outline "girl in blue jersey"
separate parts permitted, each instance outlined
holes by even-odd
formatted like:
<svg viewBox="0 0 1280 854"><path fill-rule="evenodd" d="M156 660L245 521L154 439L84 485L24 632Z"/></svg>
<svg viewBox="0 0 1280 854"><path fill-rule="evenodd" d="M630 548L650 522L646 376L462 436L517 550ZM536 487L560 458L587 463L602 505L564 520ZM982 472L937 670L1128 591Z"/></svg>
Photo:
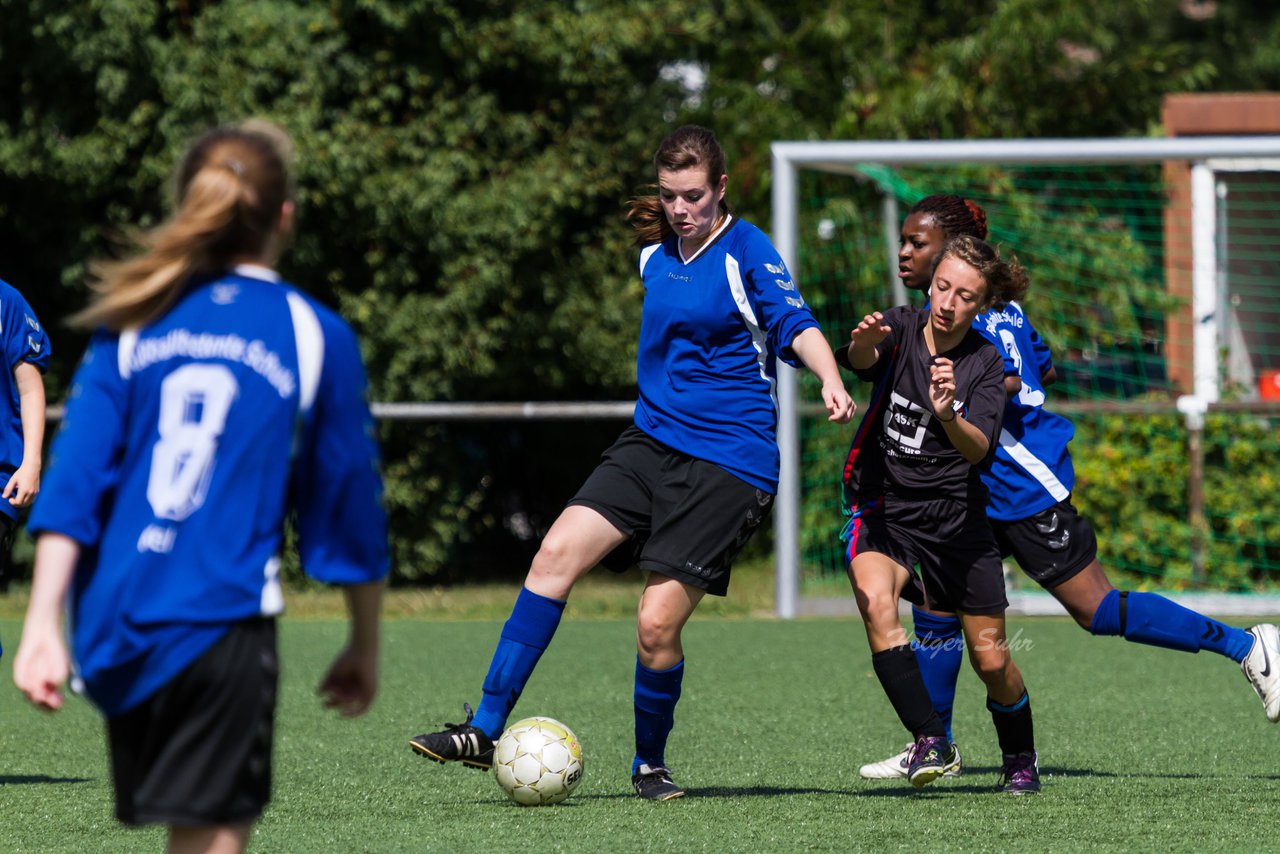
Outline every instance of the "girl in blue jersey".
<svg viewBox="0 0 1280 854"><path fill-rule="evenodd" d="M357 341L344 321L282 280L271 268L288 236L294 215L287 169L288 138L273 125L257 123L209 131L188 150L176 173L177 209L169 221L142 236L140 255L95 267L97 298L72 321L96 330L77 374L48 479L28 525L38 536L30 603L14 668L15 683L35 705L56 711L72 659L87 694L106 716L118 818L127 824L167 824L170 851L241 851L270 796L271 748L278 670L274 618L282 609L278 558L286 512L294 511L301 564L314 578L344 586L351 614L351 637L319 684L323 703L347 716L364 713L376 692L378 611L388 554L376 450ZM69 596L71 656L63 640L59 620Z"/></svg>
<svg viewBox="0 0 1280 854"><path fill-rule="evenodd" d="M871 648L873 667L899 717L914 739L907 775L914 786L922 786L942 775L955 761L954 749L932 704L898 614L898 600L908 588L930 606L959 612L971 660L985 685L1004 760L1002 773L1008 793L1025 793L1039 790L1030 702L1022 678L1005 642L1005 597L1000 554L985 513L987 493L978 471L993 455L1004 405L1002 359L972 327L973 318L987 309L1014 300L1024 293L1028 282L1017 262L1004 262L990 245L971 237L957 237L944 246L932 278L931 305L926 311L903 306L868 316L851 332L851 344L837 351L840 361L874 384L869 408L854 436L844 475L850 521L845 534L850 577Z"/></svg>
<svg viewBox="0 0 1280 854"><path fill-rule="evenodd" d="M573 584L598 563L619 570L635 565L648 574L638 611L634 702L636 745L631 778L639 797L664 801L685 794L668 772L664 753L685 671L681 630L705 594L725 595L733 558L770 512L778 477L775 386L776 360L805 364L822 379L822 396L831 421L846 423L854 411L829 347L776 250L758 228L732 215L725 201L727 178L723 151L709 129L682 126L663 141L654 157L659 192L632 202L628 217L636 228L645 293L637 365L639 393L634 420L548 531L500 638L485 682L480 708L463 723L411 739L413 750L430 759L488 769L492 762L493 746L535 665L552 638Z"/></svg>
<svg viewBox="0 0 1280 854"><path fill-rule="evenodd" d="M47 369L51 353L50 342L44 329L24 297L8 283L0 281L0 347L8 367L0 397L0 477L5 482L0 494L0 555L0 591L7 589L10 552L20 510L30 505L40 490L46 405L43 375Z"/></svg>
<svg viewBox="0 0 1280 854"><path fill-rule="evenodd" d="M1075 474L1067 445L1075 435L1071 421L1044 408L1045 389L1057 377L1049 351L1017 302L977 316L973 326L1003 354L1007 400L999 442L990 469L982 477L990 492L987 512L1004 557L1014 557L1023 571L1057 598L1081 627L1096 635L1122 635L1130 641L1191 652L1208 649L1238 661L1261 698L1269 720L1280 718L1280 676L1272 675L1264 664L1280 655L1280 638L1274 625L1261 624L1246 631L1222 624L1153 593L1115 591L1097 558L1097 540L1091 523L1070 504ZM986 212L975 203L954 195L933 195L913 205L902 225L899 256L900 276L909 290L926 290L934 260L947 239L960 234L986 237ZM916 656L929 693L951 740L952 709L961 661L960 624L955 615L913 606ZM871 779L903 777L909 765L909 750L862 767L861 776ZM961 772L958 752L952 775Z"/></svg>

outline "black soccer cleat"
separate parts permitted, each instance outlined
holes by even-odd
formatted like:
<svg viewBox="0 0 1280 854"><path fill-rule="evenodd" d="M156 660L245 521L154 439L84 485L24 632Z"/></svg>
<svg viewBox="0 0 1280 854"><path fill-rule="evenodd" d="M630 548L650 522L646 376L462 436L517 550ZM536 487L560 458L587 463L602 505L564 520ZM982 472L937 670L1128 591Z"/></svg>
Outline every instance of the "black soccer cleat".
<svg viewBox="0 0 1280 854"><path fill-rule="evenodd" d="M482 770L489 770L493 765L494 741L478 727L472 726L473 711L469 704L464 703L465 721L460 724L446 723L443 731L418 735L410 739L410 745L417 754L440 763L459 761L465 766Z"/></svg>
<svg viewBox="0 0 1280 854"><path fill-rule="evenodd" d="M637 773L633 775L632 782L633 786L640 797L648 800L665 801L683 797L686 792L672 780L669 770L663 767L652 767L646 764L642 764Z"/></svg>
<svg viewBox="0 0 1280 854"><path fill-rule="evenodd" d="M1038 793L1041 789L1037 755L1035 751L1011 755L1005 754L1002 758L1001 776L996 787L1006 794L1019 795Z"/></svg>
<svg viewBox="0 0 1280 854"><path fill-rule="evenodd" d="M950 769L956 767L959 761L957 748L944 737L925 737L918 738L913 746L906 776L912 785L918 788L927 785L943 775Z"/></svg>

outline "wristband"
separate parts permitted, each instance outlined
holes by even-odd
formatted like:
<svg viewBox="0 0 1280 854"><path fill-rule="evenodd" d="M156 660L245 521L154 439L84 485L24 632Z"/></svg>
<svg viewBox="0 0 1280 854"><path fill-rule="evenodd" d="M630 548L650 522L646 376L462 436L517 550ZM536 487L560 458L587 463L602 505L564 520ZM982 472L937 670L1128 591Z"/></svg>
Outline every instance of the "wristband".
<svg viewBox="0 0 1280 854"><path fill-rule="evenodd" d="M952 417L949 419L943 419L939 416L938 419L941 423L950 423L956 420L956 415L953 409L952 412Z"/></svg>

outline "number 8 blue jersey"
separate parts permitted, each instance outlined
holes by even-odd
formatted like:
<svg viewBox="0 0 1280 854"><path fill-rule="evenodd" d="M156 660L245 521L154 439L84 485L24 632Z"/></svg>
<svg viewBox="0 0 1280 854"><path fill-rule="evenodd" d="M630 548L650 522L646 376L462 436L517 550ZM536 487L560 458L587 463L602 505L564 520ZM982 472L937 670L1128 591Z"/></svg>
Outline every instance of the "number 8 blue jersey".
<svg viewBox="0 0 1280 854"><path fill-rule="evenodd" d="M169 313L141 330L95 335L75 378L63 426L53 446L51 468L28 525L33 532L60 532L83 545L72 592L72 648L87 694L110 716L145 700L216 642L234 622L282 611L278 558L286 513L294 510L303 570L327 583L356 584L381 579L389 564L374 427L365 397L366 382L355 336L345 322L262 267L240 267L233 274L192 282Z"/></svg>

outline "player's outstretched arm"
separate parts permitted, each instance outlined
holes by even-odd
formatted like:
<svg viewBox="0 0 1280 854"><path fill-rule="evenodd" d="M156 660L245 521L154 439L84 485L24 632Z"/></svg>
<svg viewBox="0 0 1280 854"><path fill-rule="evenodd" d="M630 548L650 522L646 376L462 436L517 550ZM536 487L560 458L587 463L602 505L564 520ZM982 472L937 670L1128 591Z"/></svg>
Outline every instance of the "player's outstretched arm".
<svg viewBox="0 0 1280 854"><path fill-rule="evenodd" d="M383 581L346 586L344 590L351 619L351 634L348 644L338 653L317 689L325 708L335 709L344 717L357 717L369 709L377 692L378 667L379 625Z"/></svg>
<svg viewBox="0 0 1280 854"><path fill-rule="evenodd" d="M39 708L55 711L63 705L61 687L69 676L70 658L61 629L61 620L65 600L80 552L80 544L63 535L44 532L37 541L32 588L20 643L14 662L14 682L27 699Z"/></svg>
<svg viewBox="0 0 1280 854"><path fill-rule="evenodd" d="M800 332L792 342L791 348L801 360L822 382L822 398L829 415L828 421L844 424L850 421L856 408L842 381L832 352L820 330L815 327L809 327Z"/></svg>
<svg viewBox="0 0 1280 854"><path fill-rule="evenodd" d="M855 369L868 369L880 358L876 346L892 332L892 328L884 323L883 315L878 311L866 316L850 333L850 343L847 349L847 359L850 366Z"/></svg>

